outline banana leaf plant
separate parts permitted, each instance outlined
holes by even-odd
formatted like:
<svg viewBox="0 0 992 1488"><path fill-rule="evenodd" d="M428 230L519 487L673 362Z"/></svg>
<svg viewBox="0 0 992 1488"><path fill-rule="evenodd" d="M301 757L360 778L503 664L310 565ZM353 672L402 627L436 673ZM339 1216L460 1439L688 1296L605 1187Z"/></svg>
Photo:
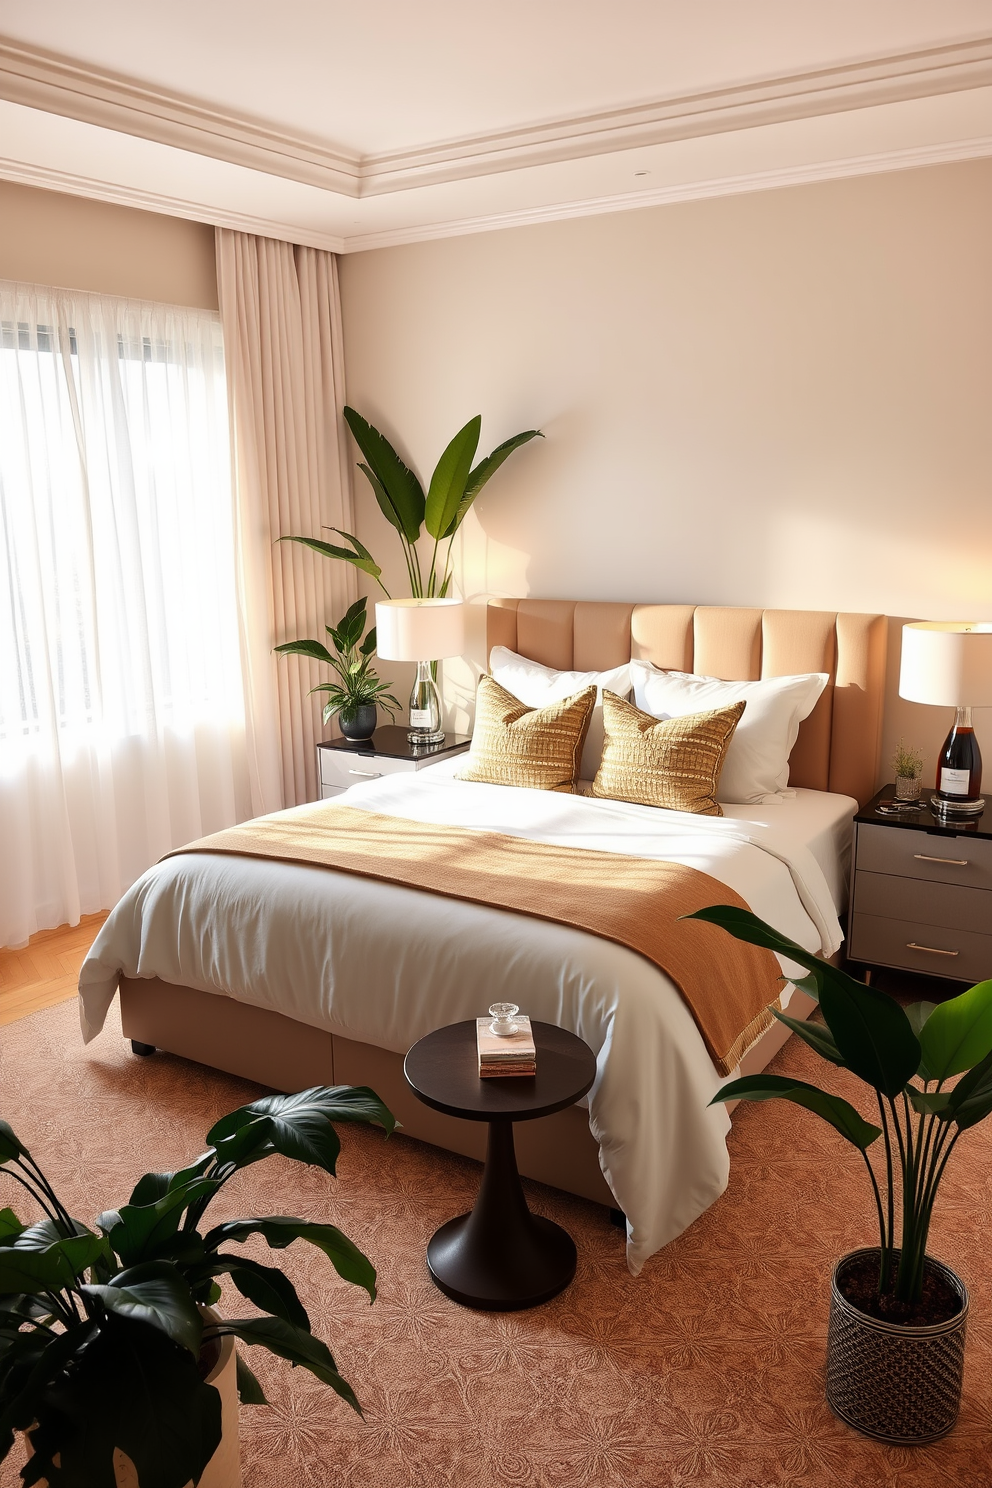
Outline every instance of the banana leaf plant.
<svg viewBox="0 0 992 1488"><path fill-rule="evenodd" d="M310 689L310 693L327 693L327 698L322 712L325 725L336 712L349 723L362 705L382 706L393 716L401 705L371 666L376 644L375 626L362 638L366 622L366 598L362 597L353 604L335 627L325 626L334 648L334 655L319 640L305 639L275 646L276 653L302 655L327 663L337 672L341 681L320 684Z"/></svg>
<svg viewBox="0 0 992 1488"><path fill-rule="evenodd" d="M857 980L786 938L749 911L717 904L685 917L716 923L738 939L768 949L804 967L809 974L795 983L818 1002L824 1023L800 1021L774 1009L775 1015L827 1062L854 1074L872 1090L880 1124L869 1122L844 1098L802 1081L765 1072L737 1079L722 1087L713 1101L785 1099L820 1116L862 1154L877 1211L881 1254L878 1293L911 1305L921 1300L930 1223L940 1183L960 1136L992 1113L992 979L981 982L956 997L936 1005L922 1000L904 1008L883 992ZM881 1139L881 1156L873 1163L869 1153Z"/></svg>
<svg viewBox="0 0 992 1488"><path fill-rule="evenodd" d="M417 475L409 469L385 436L349 406L343 413L364 459L358 465L368 479L380 509L400 538L412 598L447 597L451 581L451 550L454 537L480 491L513 452L531 440L543 436L539 430L525 430L502 443L490 454L474 465L481 429L481 415L473 417L452 439L437 462L426 493ZM287 536L278 540L297 542L322 555L344 561L370 576L390 598L381 580L381 568L355 536L340 529L329 528L351 546L346 547L307 536ZM433 543L426 582L417 544L425 528Z"/></svg>
<svg viewBox="0 0 992 1488"><path fill-rule="evenodd" d="M7 1123L0 1120L0 1172L27 1192L46 1217L25 1226L10 1207L0 1210L0 1461L10 1453L16 1431L27 1432L33 1452L20 1473L25 1486L47 1481L51 1488L115 1488L115 1450L131 1459L142 1488L181 1488L198 1482L221 1437L221 1395L201 1377L199 1363L202 1344L229 1333L248 1348L260 1347L309 1371L360 1412L359 1404L284 1273L238 1252L250 1235L260 1235L274 1251L301 1239L323 1251L341 1278L375 1295L375 1270L363 1253L334 1225L281 1216L226 1221L200 1232L210 1202L236 1172L275 1153L334 1174L340 1143L332 1121L375 1123L391 1133L395 1120L373 1091L363 1087L316 1087L297 1094L268 1096L223 1117L208 1134L208 1151L180 1171L145 1174L123 1207L100 1214L93 1229L70 1216L37 1162ZM218 1300L220 1275L260 1310L260 1315L211 1321L201 1309ZM242 1404L267 1404L260 1384L239 1353L236 1372Z"/></svg>

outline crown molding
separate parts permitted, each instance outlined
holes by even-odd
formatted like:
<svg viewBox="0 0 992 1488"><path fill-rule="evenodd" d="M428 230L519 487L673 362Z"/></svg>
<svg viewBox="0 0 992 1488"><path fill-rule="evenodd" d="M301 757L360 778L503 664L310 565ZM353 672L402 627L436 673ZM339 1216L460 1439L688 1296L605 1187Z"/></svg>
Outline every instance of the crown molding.
<svg viewBox="0 0 992 1488"><path fill-rule="evenodd" d="M342 254L408 245L484 232L693 201L991 157L992 135L954 143L921 147L707 180L541 207L343 237L245 213L226 211L141 189L0 158L1 179L265 236Z"/></svg>
<svg viewBox="0 0 992 1488"><path fill-rule="evenodd" d="M992 156L992 135L966 141L905 149L802 166L793 166L665 187L657 187L611 196L463 219L421 227L404 228L349 236L342 251L352 253L503 229L714 198L963 161Z"/></svg>
<svg viewBox="0 0 992 1488"><path fill-rule="evenodd" d="M297 224L208 206L204 204L100 179L24 163L0 157L0 178L15 183L97 200L113 204L233 229L338 253L347 252L347 242L338 235L308 229Z"/></svg>
<svg viewBox="0 0 992 1488"><path fill-rule="evenodd" d="M251 116L231 114L182 95L163 92L110 72L90 67L39 49L24 47L0 38L0 98L19 104L290 179L356 198L361 194L361 164L358 158L316 139L284 132Z"/></svg>
<svg viewBox="0 0 992 1488"><path fill-rule="evenodd" d="M247 115L235 114L40 50L0 39L0 98L307 184L354 199L702 136L992 85L992 35L964 42L601 112L514 130L465 137L437 145L360 157L316 139L284 131Z"/></svg>

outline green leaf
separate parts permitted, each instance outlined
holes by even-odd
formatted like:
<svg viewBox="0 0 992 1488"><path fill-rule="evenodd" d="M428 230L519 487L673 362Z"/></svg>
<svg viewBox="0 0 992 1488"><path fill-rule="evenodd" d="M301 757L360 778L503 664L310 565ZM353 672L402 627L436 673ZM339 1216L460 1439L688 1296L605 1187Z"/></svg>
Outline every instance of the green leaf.
<svg viewBox="0 0 992 1488"><path fill-rule="evenodd" d="M902 1008L883 992L857 981L785 937L749 911L733 906L709 906L682 918L699 919L719 925L740 940L762 946L807 968L817 978L821 1011L843 1061L850 1070L886 1095L895 1096L918 1070L923 1051Z"/></svg>
<svg viewBox="0 0 992 1488"><path fill-rule="evenodd" d="M992 1109L992 1053L990 1053L962 1078L949 1094L948 1101L949 1112L962 1131L982 1121Z"/></svg>
<svg viewBox="0 0 992 1488"><path fill-rule="evenodd" d="M310 1320L291 1281L279 1268L266 1266L248 1258L220 1253L210 1259L205 1266L196 1268L196 1277L198 1281L204 1277L228 1274L236 1288L249 1300L264 1311L301 1327L310 1329Z"/></svg>
<svg viewBox="0 0 992 1488"><path fill-rule="evenodd" d="M3 1408L0 1412L0 1461L5 1456L11 1443L13 1430L25 1430L39 1417L39 1404L44 1391L95 1332L94 1324L87 1319L59 1334L52 1335L41 1330L18 1333L11 1348L4 1354Z"/></svg>
<svg viewBox="0 0 992 1488"><path fill-rule="evenodd" d="M162 1261L151 1261L120 1272L108 1285L85 1285L80 1288L84 1295L98 1300L108 1311L146 1323L157 1328L198 1359L203 1328L202 1319L193 1300L189 1286L175 1265Z"/></svg>
<svg viewBox="0 0 992 1488"><path fill-rule="evenodd" d="M204 1237L206 1250L215 1250L226 1241L242 1243L253 1234L260 1234L271 1248L284 1249L299 1238L311 1243L326 1254L342 1279L362 1287L375 1299L375 1269L361 1251L337 1227L285 1216L271 1216L222 1223Z"/></svg>
<svg viewBox="0 0 992 1488"><path fill-rule="evenodd" d="M78 1279L106 1248L102 1236L88 1234L61 1240L42 1249L22 1249L15 1245L0 1248L0 1294L52 1291L56 1292L76 1286Z"/></svg>
<svg viewBox="0 0 992 1488"><path fill-rule="evenodd" d="M239 1400L242 1405L250 1405L254 1404L269 1405L261 1386L255 1375L239 1353L236 1353L236 1372Z"/></svg>
<svg viewBox="0 0 992 1488"><path fill-rule="evenodd" d="M361 653L364 657L371 657L375 652L377 637L377 631L375 626L368 633L363 641L360 649Z"/></svg>
<svg viewBox="0 0 992 1488"><path fill-rule="evenodd" d="M845 1138L861 1150L866 1150L881 1134L881 1128L866 1122L854 1108L845 1100L806 1083L786 1077L763 1073L735 1080L721 1089L710 1104L739 1099L758 1101L781 1098L807 1109L820 1116Z"/></svg>
<svg viewBox="0 0 992 1488"><path fill-rule="evenodd" d="M275 1152L334 1173L340 1142L332 1124L333 1120L380 1124L389 1132L395 1125L394 1118L377 1096L367 1087L323 1087L311 1088L298 1093L265 1097L233 1112L216 1123L208 1135L208 1141L216 1147L219 1161L228 1161L248 1143L251 1162ZM244 1159L238 1158L238 1165L244 1165Z"/></svg>
<svg viewBox="0 0 992 1488"><path fill-rule="evenodd" d="M274 650L279 654L290 654L303 655L327 663L333 664L333 658L324 645L318 641L310 639L306 639L284 643L276 646Z"/></svg>
<svg viewBox="0 0 992 1488"><path fill-rule="evenodd" d="M934 1080L943 1080L970 1069L992 1051L992 979L979 983L958 996L934 1007L922 1029L920 1039L924 1058Z"/></svg>
<svg viewBox="0 0 992 1488"><path fill-rule="evenodd" d="M148 1205L125 1204L119 1212L111 1211L100 1217L100 1222L125 1268L141 1262L160 1258L172 1244L186 1208L191 1204L216 1192L220 1181L210 1178L194 1178Z"/></svg>
<svg viewBox="0 0 992 1488"><path fill-rule="evenodd" d="M334 1359L326 1345L307 1331L278 1318L224 1319L224 1327L249 1345L265 1347L271 1352L309 1370L317 1378L332 1388L361 1415L361 1408L350 1385L338 1373Z"/></svg>
<svg viewBox="0 0 992 1488"><path fill-rule="evenodd" d="M0 1120L0 1165L12 1160L21 1156L29 1156L28 1151L19 1140L10 1125L5 1120Z"/></svg>
<svg viewBox="0 0 992 1488"><path fill-rule="evenodd" d="M282 542L296 542L324 556L348 562L378 581L382 571L365 549L355 552L328 543L322 540L297 536L287 535L276 540Z"/></svg>
<svg viewBox="0 0 992 1488"><path fill-rule="evenodd" d="M133 1462L141 1488L182 1488L191 1481L198 1483L221 1438L221 1401L217 1389L202 1380L194 1358L157 1328L131 1318L108 1314L102 1321L97 1337L75 1359L71 1377L63 1375L46 1390L37 1408L37 1426L30 1435L35 1454L25 1467L25 1485L45 1479L55 1488L104 1488L115 1483L113 1452L117 1447Z"/></svg>
<svg viewBox="0 0 992 1488"><path fill-rule="evenodd" d="M417 477L404 463L388 440L355 410L346 406L343 411L347 423L367 463L361 467L369 477L381 508L383 504L380 493L398 520L394 521L383 506L384 513L412 544L417 541L424 518L425 500L423 489Z"/></svg>
<svg viewBox="0 0 992 1488"><path fill-rule="evenodd" d="M7 1207L0 1211L0 1245L11 1244L16 1237L22 1232L25 1227L18 1219L11 1208Z"/></svg>
<svg viewBox="0 0 992 1488"><path fill-rule="evenodd" d="M535 438L544 436L540 430L529 430L520 433L503 442L470 472L462 498L447 529L440 534L445 538L450 537L458 528L481 490L509 456L518 448Z"/></svg>
<svg viewBox="0 0 992 1488"><path fill-rule="evenodd" d="M924 1115L936 1115L944 1119L950 1119L951 1112L947 1111L951 1092L926 1092L920 1091L914 1087L910 1087L907 1092L909 1099L915 1110Z"/></svg>
<svg viewBox="0 0 992 1488"><path fill-rule="evenodd" d="M906 1005L904 1010L912 1028L918 1039L921 1039L922 1030L934 1009L935 1004L924 1001ZM935 1077L928 1067L924 1053L917 1071L917 1076L926 1082L931 1082Z"/></svg>
<svg viewBox="0 0 992 1488"><path fill-rule="evenodd" d="M836 1065L843 1067L844 1062L837 1049L836 1044L829 1030L821 1024L808 1021L795 1019L773 1008L773 1015L781 1022L787 1026L820 1055Z"/></svg>
<svg viewBox="0 0 992 1488"><path fill-rule="evenodd" d="M432 477L426 499L425 512L425 526L431 536L439 540L446 534L455 518L460 503L464 496L481 430L481 416L477 415L458 431L441 455Z"/></svg>

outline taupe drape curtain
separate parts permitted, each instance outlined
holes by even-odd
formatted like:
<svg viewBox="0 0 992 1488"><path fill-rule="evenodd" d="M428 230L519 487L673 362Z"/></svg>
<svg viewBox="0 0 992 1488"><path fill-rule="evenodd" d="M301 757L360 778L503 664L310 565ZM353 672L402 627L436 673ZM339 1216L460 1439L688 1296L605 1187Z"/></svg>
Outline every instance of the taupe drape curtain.
<svg viewBox="0 0 992 1488"><path fill-rule="evenodd" d="M225 345L233 443L242 655L249 698L249 747L253 810L256 814L318 798L315 745L322 735L320 695L306 695L328 670L303 658L274 656L272 648L283 641L307 637L325 640L324 624L335 622L358 594L352 567L320 558L298 544L276 543L285 534L332 537L323 527L353 528L352 492L341 411L345 401L341 317L336 260L333 254L222 228L215 229L219 298Z"/></svg>

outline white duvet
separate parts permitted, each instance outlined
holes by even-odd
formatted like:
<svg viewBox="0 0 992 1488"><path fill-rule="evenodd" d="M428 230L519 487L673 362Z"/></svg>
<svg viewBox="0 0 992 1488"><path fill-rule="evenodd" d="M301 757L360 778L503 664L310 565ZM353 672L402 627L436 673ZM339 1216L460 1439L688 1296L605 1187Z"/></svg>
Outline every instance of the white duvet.
<svg viewBox="0 0 992 1488"><path fill-rule="evenodd" d="M577 929L315 867L231 856L192 854L167 859L144 874L121 899L97 937L80 973L81 1024L87 1042L100 1031L121 976L162 979L282 1012L303 1022L400 1053L433 1028L483 1013L492 1001L511 1000L534 1017L569 1028L585 1039L597 1054L598 1074L587 1103L604 1174L628 1222L627 1264L636 1275L648 1257L682 1231L721 1194L729 1178L726 1110L707 1104L722 1083L685 1004L668 978L635 952ZM851 818L855 802L805 791L805 812L757 809L762 821L701 817L610 801L457 781L457 758L412 774L395 775L353 787L332 803L424 821L526 836L540 841L682 862L733 887L755 911L806 948L830 955L842 941L831 889L807 841L825 841L823 811L810 813L812 798L823 800L830 822Z"/></svg>

